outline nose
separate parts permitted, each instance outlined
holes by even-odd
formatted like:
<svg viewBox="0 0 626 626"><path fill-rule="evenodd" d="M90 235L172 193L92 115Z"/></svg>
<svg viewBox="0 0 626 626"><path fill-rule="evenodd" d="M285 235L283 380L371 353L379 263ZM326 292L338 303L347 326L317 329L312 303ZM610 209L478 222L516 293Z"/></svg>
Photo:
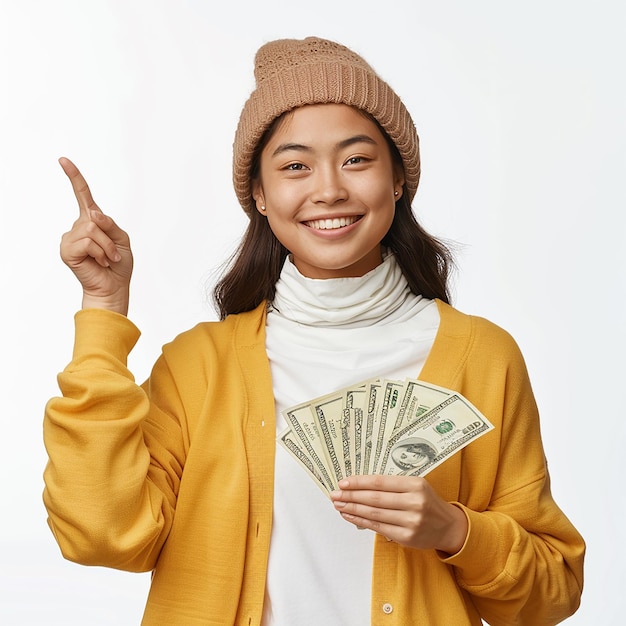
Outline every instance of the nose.
<svg viewBox="0 0 626 626"><path fill-rule="evenodd" d="M347 199L348 197L348 191L340 171L329 165L317 169L312 178L311 200L317 204L321 204L334 205Z"/></svg>

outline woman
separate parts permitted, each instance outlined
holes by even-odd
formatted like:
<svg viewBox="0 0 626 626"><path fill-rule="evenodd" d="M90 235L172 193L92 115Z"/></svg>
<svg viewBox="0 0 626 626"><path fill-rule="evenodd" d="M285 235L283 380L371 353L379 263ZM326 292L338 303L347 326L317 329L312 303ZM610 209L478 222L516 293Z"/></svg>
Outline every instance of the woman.
<svg viewBox="0 0 626 626"><path fill-rule="evenodd" d="M63 240L60 252L83 286L83 310L77 314L74 359L58 378L63 396L47 403L44 438L50 455L44 497L51 527L66 559L153 574L144 624L400 624L555 624L578 607L582 585L583 540L551 498L536 409L523 360L511 336L483 319L466 316L449 306L446 280L451 257L445 247L421 229L410 212L420 173L418 137L402 101L359 55L334 42L312 38L270 42L258 51L255 64L256 88L243 108L234 144L233 175L236 193L251 222L231 266L214 291L222 321L201 324L166 345L147 382L137 387L125 362L140 333L126 317L132 260L127 234L97 207L81 174L68 160L61 161L77 196L81 215ZM287 407L368 378L417 377L461 393L486 415L495 429L440 465L426 479L406 476L348 476L328 500L275 441Z"/></svg>

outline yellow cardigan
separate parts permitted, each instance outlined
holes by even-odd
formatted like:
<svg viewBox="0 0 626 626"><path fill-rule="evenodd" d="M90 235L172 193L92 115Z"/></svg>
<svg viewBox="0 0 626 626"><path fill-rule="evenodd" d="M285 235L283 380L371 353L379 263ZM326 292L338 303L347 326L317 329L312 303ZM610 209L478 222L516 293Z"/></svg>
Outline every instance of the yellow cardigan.
<svg viewBox="0 0 626 626"><path fill-rule="evenodd" d="M154 573L143 625L259 626L261 620L272 519L275 438L275 413L269 364L265 350L265 305L253 311L198 325L166 345L145 385L137 386L125 365L140 333L124 316L100 310L83 310L76 315L76 336L73 359L58 378L63 397L51 399L46 408L43 431L49 459L45 472L44 500L52 530L64 556L79 563ZM423 380L461 392L496 426L494 431L477 440L429 474L428 481L444 499L461 504L468 517L470 530L464 547L454 556L409 549L376 537L372 578L371 624L383 626L457 626L481 624L481 618L494 625L545 625L558 623L577 609L582 591L584 542L552 499L534 398L521 354L510 335L485 320L465 315L438 301L441 323L434 345L420 376Z"/></svg>

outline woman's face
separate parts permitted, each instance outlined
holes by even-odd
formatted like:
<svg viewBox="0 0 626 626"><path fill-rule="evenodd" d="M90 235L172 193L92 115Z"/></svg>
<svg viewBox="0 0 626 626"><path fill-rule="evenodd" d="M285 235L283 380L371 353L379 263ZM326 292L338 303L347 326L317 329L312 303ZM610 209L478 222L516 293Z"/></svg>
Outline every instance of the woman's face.
<svg viewBox="0 0 626 626"><path fill-rule="evenodd" d="M393 222L396 200L400 197L404 180L401 168L394 164L385 138L376 123L354 108L340 104L324 104L300 107L285 116L261 153L259 178L252 184L257 210L266 215L274 235L292 254L295 265L302 274L311 278L329 278L362 276L381 263L380 243Z"/></svg>

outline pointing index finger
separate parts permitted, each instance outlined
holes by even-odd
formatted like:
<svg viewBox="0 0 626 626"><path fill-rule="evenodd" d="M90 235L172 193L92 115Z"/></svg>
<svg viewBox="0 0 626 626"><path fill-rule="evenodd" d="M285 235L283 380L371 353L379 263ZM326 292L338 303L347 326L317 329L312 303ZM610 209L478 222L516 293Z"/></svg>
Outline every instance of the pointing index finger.
<svg viewBox="0 0 626 626"><path fill-rule="evenodd" d="M88 185L85 179L73 162L65 157L60 157L59 162L63 170L71 182L73 190L79 206L80 214L89 218L89 210L99 210L92 196Z"/></svg>

